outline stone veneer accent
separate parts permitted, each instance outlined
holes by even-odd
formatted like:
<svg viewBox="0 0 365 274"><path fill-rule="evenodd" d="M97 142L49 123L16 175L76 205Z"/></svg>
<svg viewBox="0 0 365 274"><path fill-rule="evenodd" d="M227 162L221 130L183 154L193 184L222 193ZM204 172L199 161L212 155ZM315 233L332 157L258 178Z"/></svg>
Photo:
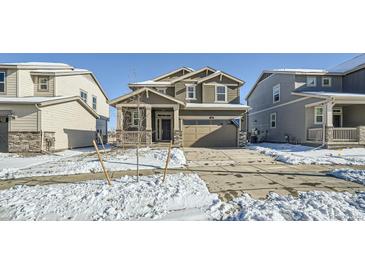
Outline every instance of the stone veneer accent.
<svg viewBox="0 0 365 274"><path fill-rule="evenodd" d="M359 126L358 128L359 144L365 145L365 126Z"/></svg>
<svg viewBox="0 0 365 274"><path fill-rule="evenodd" d="M182 131L180 130L174 130L173 142L175 146L180 146L178 147L182 146Z"/></svg>
<svg viewBox="0 0 365 274"><path fill-rule="evenodd" d="M239 134L239 141L238 139L239 147L241 147L246 146L248 142L247 137L247 132L245 131L240 131Z"/></svg>
<svg viewBox="0 0 365 274"><path fill-rule="evenodd" d="M124 145L133 145L137 144L137 131L133 132L134 134L130 134L133 131L130 131L116 130L116 145L120 147L121 147ZM142 138L141 144L147 145L151 145L152 143L152 130L144 130L146 131L141 131L140 134L142 134ZM123 144L123 134L129 134L128 139L128 143ZM134 140L130 138L132 137L131 136L135 138ZM143 135L144 133L144 137Z"/></svg>
<svg viewBox="0 0 365 274"><path fill-rule="evenodd" d="M332 142L333 140L333 127L327 127L326 125L325 132L325 140L328 144L328 142Z"/></svg>
<svg viewBox="0 0 365 274"><path fill-rule="evenodd" d="M8 133L8 151L18 153L29 152L33 153L38 152L42 152L42 144L41 139L42 133L38 131L28 131L26 132L12 131ZM44 132L43 137L43 151L54 151L55 143L55 132Z"/></svg>

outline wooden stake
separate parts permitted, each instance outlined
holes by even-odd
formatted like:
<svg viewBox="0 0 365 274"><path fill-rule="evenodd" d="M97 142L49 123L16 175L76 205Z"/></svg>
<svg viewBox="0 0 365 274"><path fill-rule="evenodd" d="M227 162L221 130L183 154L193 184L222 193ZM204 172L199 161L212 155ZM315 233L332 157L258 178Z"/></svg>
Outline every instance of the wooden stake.
<svg viewBox="0 0 365 274"><path fill-rule="evenodd" d="M172 141L171 139L169 146L167 157L165 166L163 178L162 183L164 183L167 171L168 165L170 158L171 149L172 145Z"/></svg>
<svg viewBox="0 0 365 274"><path fill-rule="evenodd" d="M100 153L96 143L94 139L93 142L93 144L98 156L98 158L102 167L104 174L107 180L109 185L111 186L112 184L111 185L111 180L107 171L105 167Z"/></svg>

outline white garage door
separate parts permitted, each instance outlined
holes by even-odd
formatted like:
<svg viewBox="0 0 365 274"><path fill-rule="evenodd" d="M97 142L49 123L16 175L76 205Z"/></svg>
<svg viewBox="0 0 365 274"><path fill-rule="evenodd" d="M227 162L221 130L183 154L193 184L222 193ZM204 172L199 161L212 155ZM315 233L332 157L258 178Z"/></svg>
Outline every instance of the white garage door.
<svg viewBox="0 0 365 274"><path fill-rule="evenodd" d="M183 145L189 147L237 147L237 127L229 120L183 120Z"/></svg>

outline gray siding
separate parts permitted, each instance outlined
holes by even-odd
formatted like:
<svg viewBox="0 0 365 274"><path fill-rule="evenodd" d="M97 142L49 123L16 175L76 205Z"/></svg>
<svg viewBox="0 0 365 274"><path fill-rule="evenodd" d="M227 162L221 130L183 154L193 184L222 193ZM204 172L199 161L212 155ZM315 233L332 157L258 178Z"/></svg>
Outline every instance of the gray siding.
<svg viewBox="0 0 365 274"><path fill-rule="evenodd" d="M342 77L340 76L312 76L317 78L316 83L317 85L314 87L308 87L307 84L307 76L305 75L295 75L295 91L314 91L335 92L342 92ZM331 80L331 85L330 87L326 87L322 86L322 78L325 77L329 77L333 80Z"/></svg>
<svg viewBox="0 0 365 274"><path fill-rule="evenodd" d="M350 127L365 126L365 105L347 105L342 107L343 109L343 126L346 127Z"/></svg>
<svg viewBox="0 0 365 274"><path fill-rule="evenodd" d="M361 69L361 70L356 71L347 75L343 77L343 86L344 92L353 93L365 93L365 69Z"/></svg>

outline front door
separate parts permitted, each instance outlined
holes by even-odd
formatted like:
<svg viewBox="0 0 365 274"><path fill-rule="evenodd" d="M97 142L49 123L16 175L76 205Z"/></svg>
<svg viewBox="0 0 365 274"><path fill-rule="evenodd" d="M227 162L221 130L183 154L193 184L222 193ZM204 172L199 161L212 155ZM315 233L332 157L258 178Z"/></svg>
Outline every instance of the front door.
<svg viewBox="0 0 365 274"><path fill-rule="evenodd" d="M342 118L341 115L333 115L333 126L335 127L339 127L343 126L341 124L342 120L341 122Z"/></svg>
<svg viewBox="0 0 365 274"><path fill-rule="evenodd" d="M0 115L0 152L8 152L8 117L1 117Z"/></svg>
<svg viewBox="0 0 365 274"><path fill-rule="evenodd" d="M170 140L171 140L171 119L161 119L161 127L162 131L161 136L161 140L165 141Z"/></svg>

